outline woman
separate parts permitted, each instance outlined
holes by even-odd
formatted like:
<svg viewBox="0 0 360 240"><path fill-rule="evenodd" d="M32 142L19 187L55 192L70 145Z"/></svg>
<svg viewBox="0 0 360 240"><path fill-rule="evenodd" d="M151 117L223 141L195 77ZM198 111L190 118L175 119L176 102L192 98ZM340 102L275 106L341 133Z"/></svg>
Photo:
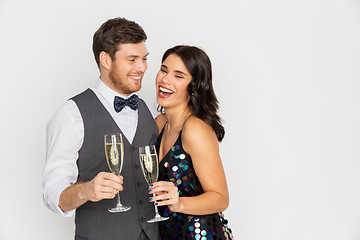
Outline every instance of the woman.
<svg viewBox="0 0 360 240"><path fill-rule="evenodd" d="M158 151L160 163L159 168L159 181L150 186L150 193L156 193L155 197L149 199L157 205L161 207L162 215L168 216L169 220L160 223L160 231L163 239L232 239L231 230L227 228L227 222L221 212L227 208L229 201L227 185L225 176L219 153L218 141L222 140L224 136L224 130L220 118L217 114L218 104L212 85L212 78L211 63L206 53L197 47L187 46L175 46L164 53L160 70L156 76L157 100L163 114L159 115L156 120L159 131Z"/></svg>

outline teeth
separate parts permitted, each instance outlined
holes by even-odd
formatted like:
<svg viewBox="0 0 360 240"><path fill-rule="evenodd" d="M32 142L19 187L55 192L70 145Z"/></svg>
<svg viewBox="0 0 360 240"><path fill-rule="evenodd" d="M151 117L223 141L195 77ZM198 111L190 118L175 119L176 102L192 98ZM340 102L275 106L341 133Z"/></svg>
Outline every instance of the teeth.
<svg viewBox="0 0 360 240"><path fill-rule="evenodd" d="M131 78L136 80L140 80L141 76L142 75L130 75Z"/></svg>
<svg viewBox="0 0 360 240"><path fill-rule="evenodd" d="M174 92L170 90L162 87L159 87L160 91L167 93L172 93Z"/></svg>

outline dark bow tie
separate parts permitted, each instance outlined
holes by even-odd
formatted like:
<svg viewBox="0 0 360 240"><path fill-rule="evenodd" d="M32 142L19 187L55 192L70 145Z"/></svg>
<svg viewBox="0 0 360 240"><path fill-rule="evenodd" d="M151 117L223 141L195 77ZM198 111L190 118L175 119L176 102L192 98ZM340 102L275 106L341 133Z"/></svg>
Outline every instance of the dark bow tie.
<svg viewBox="0 0 360 240"><path fill-rule="evenodd" d="M126 106L130 107L133 110L137 110L138 108L138 96L136 95L132 95L130 98L126 99L120 98L122 97L115 96L114 103L114 108L116 112L119 112Z"/></svg>

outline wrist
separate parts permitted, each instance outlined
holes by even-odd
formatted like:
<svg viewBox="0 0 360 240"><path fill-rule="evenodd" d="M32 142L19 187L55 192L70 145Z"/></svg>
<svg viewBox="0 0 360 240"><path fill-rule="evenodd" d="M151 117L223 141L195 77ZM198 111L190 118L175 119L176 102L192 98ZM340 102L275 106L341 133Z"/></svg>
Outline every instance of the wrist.
<svg viewBox="0 0 360 240"><path fill-rule="evenodd" d="M174 206L175 207L173 212L184 212L185 208L184 204L183 203L182 198L180 197L178 202L179 203Z"/></svg>
<svg viewBox="0 0 360 240"><path fill-rule="evenodd" d="M90 182L85 182L87 183L79 183L78 186L78 196L79 200L86 202L87 201L90 199L88 195L88 188L90 188Z"/></svg>

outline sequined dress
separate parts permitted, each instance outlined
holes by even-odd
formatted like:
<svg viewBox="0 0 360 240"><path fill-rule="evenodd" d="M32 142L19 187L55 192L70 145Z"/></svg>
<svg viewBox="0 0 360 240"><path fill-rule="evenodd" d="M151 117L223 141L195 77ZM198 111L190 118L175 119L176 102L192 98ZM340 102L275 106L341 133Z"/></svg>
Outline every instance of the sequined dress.
<svg viewBox="0 0 360 240"><path fill-rule="evenodd" d="M159 211L162 216L169 217L169 220L160 222L160 231L162 238L168 240L172 239L176 240L180 239L213 240L233 239L231 231L227 225L227 221L221 212L209 215L191 215L171 212L166 205L165 207L159 207ZM182 147L181 134L181 130L178 137L178 138L167 154L164 156L159 165L159 181L171 181L179 188L179 197L188 197L200 195L204 192L195 172L190 155L186 153ZM161 139L163 134L163 129L158 138L157 148L159 148Z"/></svg>

